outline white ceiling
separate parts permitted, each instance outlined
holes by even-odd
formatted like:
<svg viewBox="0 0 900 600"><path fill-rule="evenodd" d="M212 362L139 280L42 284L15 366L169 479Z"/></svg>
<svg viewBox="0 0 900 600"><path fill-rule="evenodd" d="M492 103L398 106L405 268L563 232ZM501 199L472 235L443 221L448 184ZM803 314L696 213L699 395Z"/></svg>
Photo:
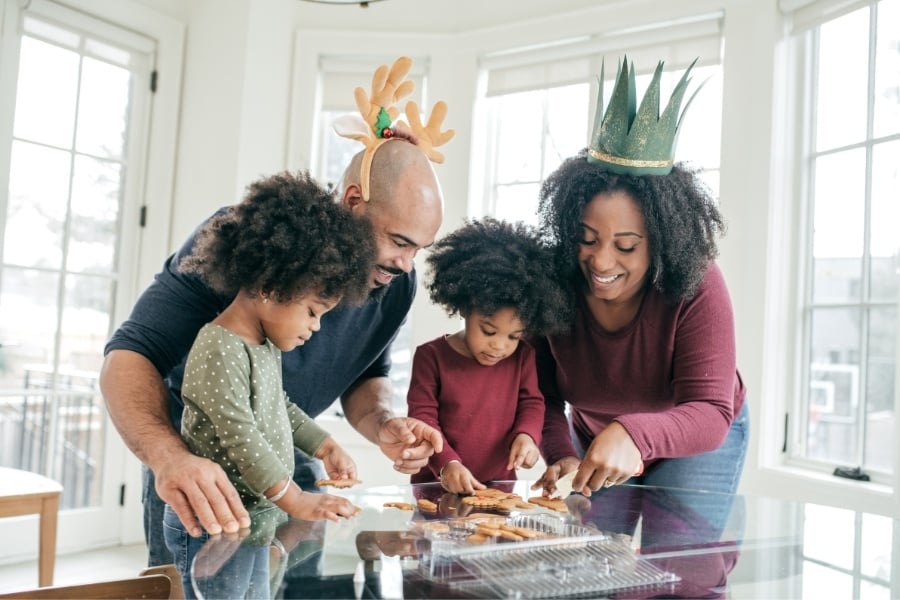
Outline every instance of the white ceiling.
<svg viewBox="0 0 900 600"><path fill-rule="evenodd" d="M554 14L571 12L600 5L628 4L625 0L381 0L363 8L356 5L329 5L301 0L292 0L300 4L303 28L354 30L358 29L446 34L493 28L509 22L518 22L531 20Z"/></svg>

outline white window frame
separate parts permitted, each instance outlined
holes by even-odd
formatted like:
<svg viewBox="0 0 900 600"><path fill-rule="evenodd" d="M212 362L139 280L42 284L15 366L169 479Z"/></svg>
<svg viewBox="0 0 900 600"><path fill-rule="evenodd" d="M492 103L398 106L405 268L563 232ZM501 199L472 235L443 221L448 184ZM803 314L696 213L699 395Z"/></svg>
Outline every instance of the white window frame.
<svg viewBox="0 0 900 600"><path fill-rule="evenodd" d="M184 24L133 0L30 0L26 2L6 1L0 7L0 54L18 61L18 30L21 11L29 11L65 23L96 19L156 41L154 69L160 74L152 109L142 126L146 136L146 149L140 166L131 173L127 193L134 196L123 209L123 242L119 248L122 271L116 290L114 322L121 322L128 314L140 291L158 270L161 260L169 251L169 232L178 130L185 32ZM66 510L60 514L57 552L62 554L83 549L85 544L133 543L143 539L140 494L141 487L140 464L124 447L112 424L108 420L105 446L106 476L125 485L122 508L113 514ZM0 74L0 163L0 189L7 190L17 69L1 69ZM4 561L16 556L21 560L37 555L36 541L31 534L32 517L0 521L0 538L25 540L2 554ZM147 207L143 228L138 227L142 205ZM105 525L114 524L112 531Z"/></svg>
<svg viewBox="0 0 900 600"><path fill-rule="evenodd" d="M754 360L758 379L750 379L751 409L757 406L753 426L755 433L742 486L745 493L776 493L787 499L831 505L900 518L900 505L896 500L900 484L900 470L895 467L893 476L887 480L864 482L835 477L829 469L790 459L787 451L795 436L797 400L803 392L805 363L802 318L808 239L805 200L809 179L803 167L803 151L810 110L803 102L805 84L809 86L793 31L813 26L868 4L867 0L779 0L774 17L776 24L771 59L775 68L766 67L770 82L751 69L747 81L757 86L772 84L771 122L768 172L748 161L744 185L753 185L753 176L767 175L767 189L756 190L767 209L753 230L760 241L758 260L740 259L743 276L730 281L737 310L742 302L762 303L761 321L737 322L739 334L759 339L764 354ZM751 88L742 86L749 101L732 97L734 115L753 109ZM757 135L748 128L736 139L725 131L722 143L727 146ZM744 224L752 226L755 218L747 207L737 208ZM891 445L894 456L900 455L900 436L883 442ZM900 377L895 378L895 415L900 394ZM766 96L757 94L756 104ZM723 190L723 202L729 195Z"/></svg>
<svg viewBox="0 0 900 600"><path fill-rule="evenodd" d="M598 31L590 35L550 41L539 45L488 53L480 58L484 80L484 96L489 97L528 91L544 92L543 111L522 127L536 126L541 128L542 165L544 149L549 145L547 97L550 89L578 83L589 83L586 122L582 147L588 144L597 103L598 77L603 66L607 82L603 90L607 97L611 94L611 82L615 76L618 59L625 55L634 63L638 76L651 73L659 60L664 60L666 72L683 71L694 59L699 57L698 66L722 65L722 11L703 12L634 27ZM479 215L495 215L498 188L504 185L536 183L540 185L542 178L540 172L526 181L496 181L496 153L498 124L490 111L476 136L483 136L485 152ZM718 160L715 165L709 165L711 171L719 171ZM572 149L569 155L574 155L581 147Z"/></svg>

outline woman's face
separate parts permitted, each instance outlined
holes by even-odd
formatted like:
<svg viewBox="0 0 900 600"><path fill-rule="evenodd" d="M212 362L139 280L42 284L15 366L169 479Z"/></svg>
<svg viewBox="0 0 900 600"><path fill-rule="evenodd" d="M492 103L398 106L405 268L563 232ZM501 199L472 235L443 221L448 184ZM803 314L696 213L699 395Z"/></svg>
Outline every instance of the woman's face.
<svg viewBox="0 0 900 600"><path fill-rule="evenodd" d="M618 190L598 194L585 206L582 217L578 255L579 266L585 278L588 296L602 301L620 303L628 302L639 296L647 279L651 261L649 241L642 212L637 202L626 192Z"/></svg>

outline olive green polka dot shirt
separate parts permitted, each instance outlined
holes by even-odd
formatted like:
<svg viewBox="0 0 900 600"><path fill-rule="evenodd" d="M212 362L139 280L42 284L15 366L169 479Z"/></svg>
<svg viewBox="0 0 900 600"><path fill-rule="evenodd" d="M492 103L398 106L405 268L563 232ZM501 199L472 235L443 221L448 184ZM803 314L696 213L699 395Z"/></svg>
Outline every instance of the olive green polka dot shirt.
<svg viewBox="0 0 900 600"><path fill-rule="evenodd" d="M216 462L224 469L248 508L273 504L264 497L264 491L294 473L294 447L312 456L329 435L287 397L282 385L280 350L269 341L259 345L249 344L236 334L218 325L209 323L200 330L190 351L185 369L182 392L184 407L181 433L192 452Z"/></svg>

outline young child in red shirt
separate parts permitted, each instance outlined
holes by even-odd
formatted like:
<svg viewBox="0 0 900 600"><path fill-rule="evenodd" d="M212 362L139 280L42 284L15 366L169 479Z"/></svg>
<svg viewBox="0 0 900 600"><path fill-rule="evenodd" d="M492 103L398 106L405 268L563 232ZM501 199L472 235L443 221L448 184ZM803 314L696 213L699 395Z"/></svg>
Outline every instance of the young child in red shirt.
<svg viewBox="0 0 900 600"><path fill-rule="evenodd" d="M444 438L444 451L432 456L428 466L411 477L412 484L439 481L447 492L471 494L486 487L485 482L516 479L516 468L533 466L540 457L539 446L544 415L544 400L538 386L533 349L522 337L563 330L568 324L571 310L563 292L552 276L556 271L535 229L489 218L470 222L436 242L427 262L431 270L428 288L432 301L466 320L463 330L442 336L416 347L408 396L408 414L438 429Z"/></svg>

